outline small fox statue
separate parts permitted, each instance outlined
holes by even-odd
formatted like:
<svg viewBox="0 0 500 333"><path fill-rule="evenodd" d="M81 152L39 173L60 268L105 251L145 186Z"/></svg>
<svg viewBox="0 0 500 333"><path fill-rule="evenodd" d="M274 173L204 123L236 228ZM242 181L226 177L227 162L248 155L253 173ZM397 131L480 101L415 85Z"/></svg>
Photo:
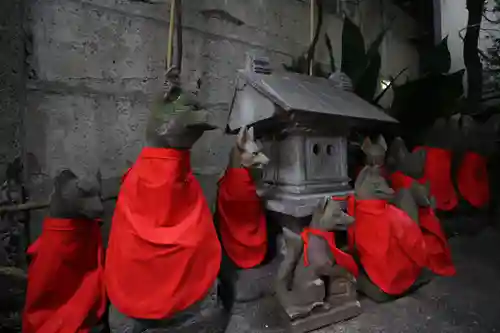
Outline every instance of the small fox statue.
<svg viewBox="0 0 500 333"><path fill-rule="evenodd" d="M361 149L365 155L365 164L361 168L361 166L356 169L356 179L365 171L367 167L376 166L381 168L383 175L385 175L385 166L384 168L385 160L385 156L387 149L387 145L385 140L383 136L380 134L377 140L374 144L369 137L365 138L361 146Z"/></svg>
<svg viewBox="0 0 500 333"><path fill-rule="evenodd" d="M350 246L355 248L355 252L358 257L363 269L358 278L358 290L377 302L383 302L399 296L407 292L415 286L421 270L427 262L424 239L419 227L406 213L388 203L394 198L394 191L387 183L381 173L380 168L367 166L364 171L358 178L355 185L355 202L353 214L357 221L349 231L349 238ZM386 251L379 251L382 247Z"/></svg>
<svg viewBox="0 0 500 333"><path fill-rule="evenodd" d="M334 231L343 229L354 223L354 218L344 213L339 203L331 198L325 198L317 207L313 215L311 223L300 235L284 227L285 252L284 259L280 266L276 283L276 290L279 301L292 319L309 314L316 307L327 309L340 304L354 301L356 297L353 275L358 275L358 268L353 258L336 247L334 239Z"/></svg>
<svg viewBox="0 0 500 333"><path fill-rule="evenodd" d="M369 167L365 168L365 172L361 173L356 180L354 187L356 199L363 200L392 200L395 193L393 189L389 187L386 180L382 175L381 167Z"/></svg>
<svg viewBox="0 0 500 333"><path fill-rule="evenodd" d="M23 317L23 332L31 333L47 331L89 331L94 325L98 325L106 307L106 300L103 275L103 249L98 221L104 211L101 199L101 177L99 172L96 176L77 177L70 169L64 169L56 176L54 182L54 190L51 196L48 216L44 220L42 233L36 241L29 247L27 253L33 257L29 269L27 293ZM52 328L52 322L58 322L59 328Z"/></svg>
<svg viewBox="0 0 500 333"><path fill-rule="evenodd" d="M369 137L366 137L363 142L361 148L364 153L365 153L366 157L366 165L373 166L382 166L384 165L386 150L387 152L387 144L383 136L380 134L377 140L374 144Z"/></svg>
<svg viewBox="0 0 500 333"><path fill-rule="evenodd" d="M393 142L389 151L388 161L391 161L391 173L390 177L393 189L395 189L396 194L392 202L395 206L404 211L416 222L419 222L418 206L430 206L429 199L426 194L429 191L423 185L416 181L424 176L424 170L426 155L426 150L418 150L412 153L408 151L402 138L398 137Z"/></svg>
<svg viewBox="0 0 500 333"><path fill-rule="evenodd" d="M255 141L253 128L242 127L238 135L235 144L231 150L228 166L218 183L217 202L215 213L215 220L223 250L222 262L219 277L219 296L225 308L229 311L235 302L242 302L257 299L263 296L263 290L256 285L252 288L247 288L245 280L245 270L256 269L265 264L266 259L269 255L269 250L267 225L264 207L257 193L256 182L259 178L255 171L260 171L269 161L259 146Z"/></svg>
<svg viewBox="0 0 500 333"><path fill-rule="evenodd" d="M261 151L261 147L256 142L254 136L254 129L252 128L242 127L239 132L236 143L231 150L229 164L229 168L255 168L260 169L269 163L269 158Z"/></svg>

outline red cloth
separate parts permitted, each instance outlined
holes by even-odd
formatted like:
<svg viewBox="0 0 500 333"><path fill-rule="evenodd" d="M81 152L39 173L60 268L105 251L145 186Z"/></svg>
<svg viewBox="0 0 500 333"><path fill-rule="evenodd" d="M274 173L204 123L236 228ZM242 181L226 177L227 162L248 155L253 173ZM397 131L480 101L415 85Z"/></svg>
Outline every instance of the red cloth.
<svg viewBox="0 0 500 333"><path fill-rule="evenodd" d="M399 295L408 290L418 278L422 268L427 266L427 259L424 238L419 227L407 214L383 200L356 200L354 216L356 220L350 234L356 247L361 263L372 282L389 295Z"/></svg>
<svg viewBox="0 0 500 333"><path fill-rule="evenodd" d="M455 275L456 271L452 261L451 253L446 236L443 231L439 220L435 215L433 209L430 207L419 207L419 220L425 243L428 259L428 268L438 275L449 276ZM399 171L397 171L391 175L391 180L394 190L398 190L401 188L409 188L414 180L414 179L406 175Z"/></svg>
<svg viewBox="0 0 500 333"><path fill-rule="evenodd" d="M326 241L329 246L333 256L337 264L343 267L356 277L357 277L359 273L358 268L354 260L351 255L344 252L337 248L335 241L335 234L332 232L325 231L313 228L305 227L301 234L302 239L304 243L304 263L306 267L309 265L308 252L309 239L309 235L312 234L316 236L321 237Z"/></svg>
<svg viewBox="0 0 500 333"><path fill-rule="evenodd" d="M424 170L424 177L418 180L423 185L426 181L430 181L430 187L431 195L435 197L436 201L436 208L440 210L447 211L453 210L458 205L458 199L452 182L451 175L452 152L451 151L439 148L427 147L417 147L413 150L423 149L427 152Z"/></svg>
<svg viewBox="0 0 500 333"><path fill-rule="evenodd" d="M73 219L59 219L47 217L44 221L41 235L28 250L28 254L33 257L28 270L28 279L27 292L23 317L23 333L87 333L98 321L103 314L106 306L106 300L103 277L103 254L101 234L97 221Z"/></svg>
<svg viewBox="0 0 500 333"><path fill-rule="evenodd" d="M444 276L452 276L456 274L456 270L453 263L451 253L446 236L443 231L439 220L435 215L431 207L421 207L419 210L419 216L420 226L422 230L426 246L429 263L428 267L436 274Z"/></svg>
<svg viewBox="0 0 500 333"><path fill-rule="evenodd" d="M106 257L105 276L108 295L112 303L122 313L133 318L154 319L167 318L197 302L205 297L215 281L220 267L221 251L209 208L200 187L191 170L188 151L159 148L144 148L122 184L113 218Z"/></svg>
<svg viewBox="0 0 500 333"><path fill-rule="evenodd" d="M461 163L458 173L458 188L462 196L473 206L477 208L481 208L489 203L490 197L489 181L487 163L487 158L475 152L466 152Z"/></svg>
<svg viewBox="0 0 500 333"><path fill-rule="evenodd" d="M390 184L391 182L391 187L396 191L397 191L402 188L404 188L409 189L413 183L414 179L406 175L400 171L396 171L389 176Z"/></svg>
<svg viewBox="0 0 500 333"><path fill-rule="evenodd" d="M248 170L244 168L229 168L219 182L217 202L217 210L219 227L222 243L228 255L238 267L246 269L254 267L258 265L263 261L267 251L267 234L265 213L260 199L257 195L254 183Z"/></svg>
<svg viewBox="0 0 500 333"><path fill-rule="evenodd" d="M124 174L122 175L121 180L121 184L124 182L131 169L132 168L128 168Z"/></svg>

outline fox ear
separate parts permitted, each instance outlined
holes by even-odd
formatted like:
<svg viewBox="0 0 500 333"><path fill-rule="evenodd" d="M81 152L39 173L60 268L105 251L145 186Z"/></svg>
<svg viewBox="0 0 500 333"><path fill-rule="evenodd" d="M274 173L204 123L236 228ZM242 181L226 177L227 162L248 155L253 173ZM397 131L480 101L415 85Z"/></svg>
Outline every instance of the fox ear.
<svg viewBox="0 0 500 333"><path fill-rule="evenodd" d="M248 130L246 126L244 126L240 128L237 139L237 143L238 147L243 148L244 145L247 140L248 134Z"/></svg>
<svg viewBox="0 0 500 333"><path fill-rule="evenodd" d="M379 135L378 137L377 144L381 146L385 152L386 150L387 152L387 144L384 137L382 136L384 135Z"/></svg>
<svg viewBox="0 0 500 333"><path fill-rule="evenodd" d="M250 141L254 141L254 128L252 127L250 127L247 132L247 140Z"/></svg>
<svg viewBox="0 0 500 333"><path fill-rule="evenodd" d="M371 139L367 136L363 141L361 148L362 151L366 154L368 153L369 149L372 145Z"/></svg>

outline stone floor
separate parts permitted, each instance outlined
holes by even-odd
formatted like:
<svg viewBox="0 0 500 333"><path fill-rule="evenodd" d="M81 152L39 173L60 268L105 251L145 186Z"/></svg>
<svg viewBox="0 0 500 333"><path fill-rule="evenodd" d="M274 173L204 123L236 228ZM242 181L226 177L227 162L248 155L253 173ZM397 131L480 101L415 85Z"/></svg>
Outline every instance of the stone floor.
<svg viewBox="0 0 500 333"><path fill-rule="evenodd" d="M495 229L487 228L473 236L464 236L454 237L450 241L458 274L451 278L436 278L430 283L411 295L390 303L379 305L362 298L363 314L356 318L314 332L319 333L380 332L388 333L419 332L500 332L500 231ZM227 326L226 333L286 333L280 324L280 310L273 298L269 297L256 302L241 304L235 308ZM199 323L201 327L195 330L168 330L167 333L210 333L221 332L221 326L226 326L227 318L208 323ZM19 328L9 324L10 320L18 322L10 314L9 318L0 318L0 332L19 332ZM6 283L1 284L0 289L5 291ZM162 329L154 332L164 332Z"/></svg>
<svg viewBox="0 0 500 333"><path fill-rule="evenodd" d="M387 304L378 305L366 299L361 300L364 313L358 317L346 322L316 331L316 333L353 332L382 332L386 333L419 332L500 332L500 233L496 229L488 228L473 236L460 236L450 240L458 275L451 278L437 278L412 295ZM230 320L226 333L235 333L284 332L279 323L279 309L271 297L257 302L238 305Z"/></svg>

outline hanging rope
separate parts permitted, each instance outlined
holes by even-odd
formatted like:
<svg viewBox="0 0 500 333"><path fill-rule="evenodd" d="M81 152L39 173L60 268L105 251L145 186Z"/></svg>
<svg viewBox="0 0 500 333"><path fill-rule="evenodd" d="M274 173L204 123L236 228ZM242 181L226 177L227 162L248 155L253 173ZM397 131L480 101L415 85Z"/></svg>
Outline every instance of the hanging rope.
<svg viewBox="0 0 500 333"><path fill-rule="evenodd" d="M166 65L165 70L169 70L172 65L173 47L173 36L175 24L176 4L176 0L171 0L170 15L169 27L168 38L167 52L166 59Z"/></svg>
<svg viewBox="0 0 500 333"><path fill-rule="evenodd" d="M310 0L310 42L312 45L315 37L315 10L315 0ZM313 69L314 59L309 59L309 64L308 62L309 70L309 75L312 76L313 74Z"/></svg>
<svg viewBox="0 0 500 333"><path fill-rule="evenodd" d="M176 88L180 88L180 76L182 65L182 55L183 51L182 36L182 4L181 0L171 0L170 15L168 38L167 52L165 64L164 100L167 101L171 95L171 92ZM177 51L174 59L174 28L175 30L175 35Z"/></svg>

